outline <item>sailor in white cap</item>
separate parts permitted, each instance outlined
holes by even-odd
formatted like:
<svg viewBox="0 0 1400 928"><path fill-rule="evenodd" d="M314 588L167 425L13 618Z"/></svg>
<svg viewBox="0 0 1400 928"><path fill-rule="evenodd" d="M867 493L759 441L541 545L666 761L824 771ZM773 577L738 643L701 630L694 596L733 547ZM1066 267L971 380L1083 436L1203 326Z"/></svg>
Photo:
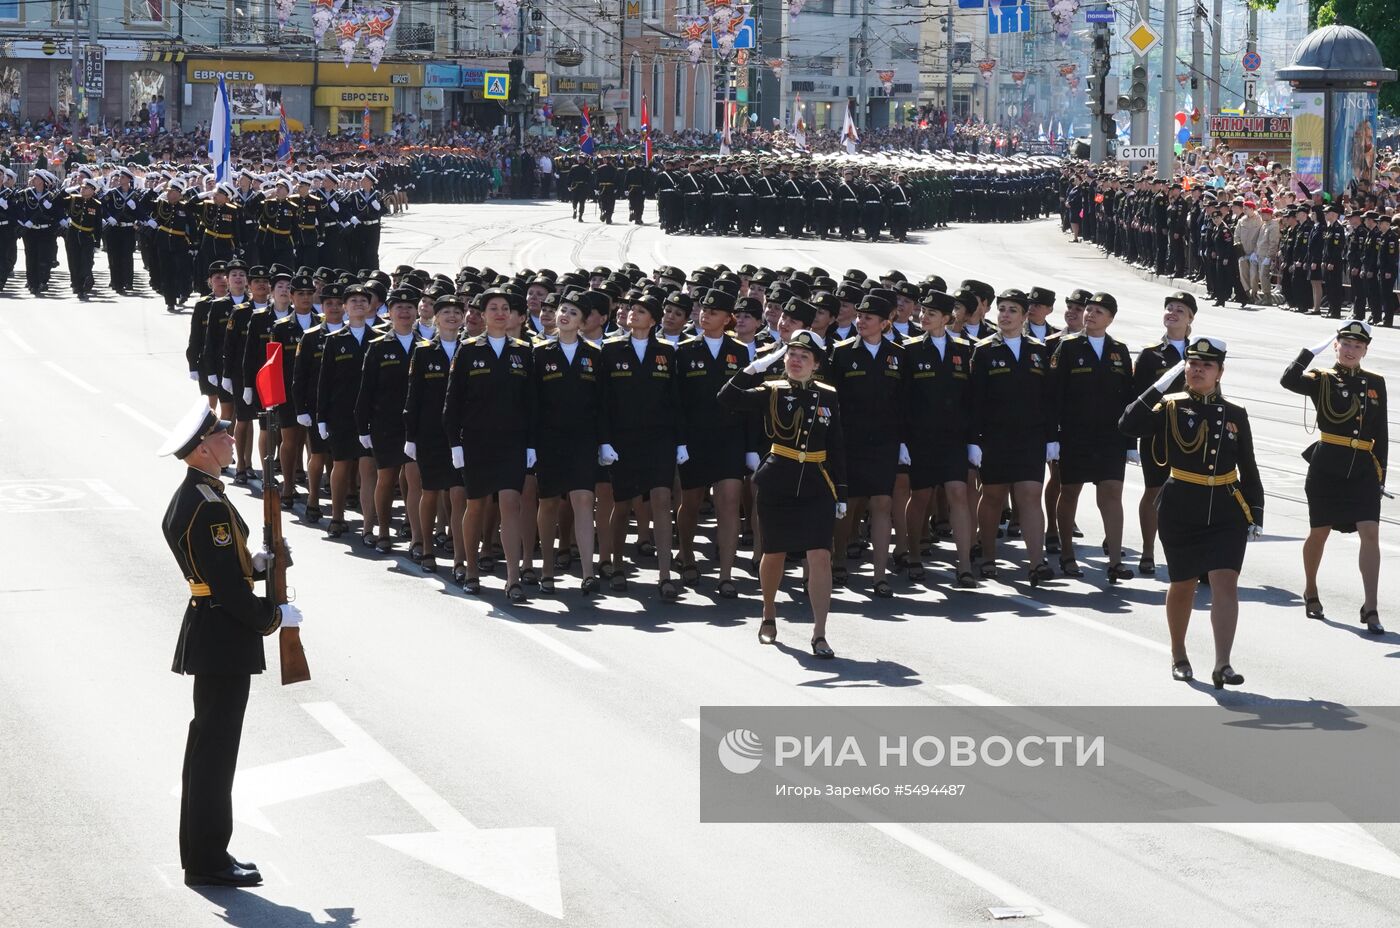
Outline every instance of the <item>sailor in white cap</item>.
<svg viewBox="0 0 1400 928"><path fill-rule="evenodd" d="M247 525L225 495L219 472L233 460L233 440L226 422L219 420L202 397L193 405L169 435L157 454L175 456L189 467L165 514L161 528L189 589L172 671L193 676L194 715L189 728L183 768L179 841L186 885L254 886L262 881L254 864L237 861L227 850L232 831L232 788L251 676L265 669L263 638L280 628L300 625L301 612L291 604L276 606L254 591L254 582L264 577L272 556L266 550L252 555L247 548Z"/></svg>
<svg viewBox="0 0 1400 928"><path fill-rule="evenodd" d="M46 290L56 258L57 223L63 215L67 197L54 175L46 170L40 169L30 172L30 187L25 191L19 204L26 252L26 286L34 296L39 296Z"/></svg>
<svg viewBox="0 0 1400 928"><path fill-rule="evenodd" d="M18 191L15 186L17 175L15 171L8 167L0 166L0 290L3 290L12 274L17 259L18 213Z"/></svg>

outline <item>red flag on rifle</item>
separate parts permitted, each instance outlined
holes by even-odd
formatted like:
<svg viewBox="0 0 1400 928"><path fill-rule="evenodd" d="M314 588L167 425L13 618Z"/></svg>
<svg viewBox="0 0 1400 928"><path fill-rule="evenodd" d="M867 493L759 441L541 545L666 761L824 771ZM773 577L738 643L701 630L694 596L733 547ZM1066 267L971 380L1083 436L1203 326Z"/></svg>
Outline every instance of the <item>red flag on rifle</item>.
<svg viewBox="0 0 1400 928"><path fill-rule="evenodd" d="M272 341L267 344L267 359L256 375L256 389L262 405L266 410L287 402L283 365L283 346L278 342Z"/></svg>

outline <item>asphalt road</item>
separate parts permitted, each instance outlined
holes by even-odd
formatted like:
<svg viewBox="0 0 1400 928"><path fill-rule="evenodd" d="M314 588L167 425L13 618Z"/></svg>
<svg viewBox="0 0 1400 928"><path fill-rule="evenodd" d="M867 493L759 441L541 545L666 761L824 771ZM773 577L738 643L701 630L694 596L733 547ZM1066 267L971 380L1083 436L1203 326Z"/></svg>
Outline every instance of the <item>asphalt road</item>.
<svg viewBox="0 0 1400 928"><path fill-rule="evenodd" d="M1195 330L1230 342L1224 391L1249 408L1268 497L1264 539L1248 551L1234 664L1249 682L1226 694L1170 681L1160 581L1140 579L1106 589L1097 513L1081 505L1087 578L1032 591L1020 571L976 594L951 592L941 568L919 589L899 578L895 600L872 601L866 564L835 600L829 638L841 657L828 663L809 657L804 602L783 596L780 647L757 645L757 582L741 572L739 601L719 600L708 583L663 607L646 577L625 596L582 602L568 580L558 596L507 609L499 573L482 598L469 598L402 559L375 557L291 519L287 527L313 682L283 689L273 673L255 679L243 741L234 852L261 865L268 882L256 891L191 891L179 883L176 795L191 683L168 672L185 592L158 529L181 467L151 454L193 395L182 357L189 316L168 316L157 298L29 299L11 289L0 303L0 564L0 858L6 862L0 926L24 926L552 925L982 925L1000 905L1054 926L1397 924L1400 914L1400 829L1392 825L706 825L698 823L697 720L700 705L1230 705L1243 710L1281 700L1381 706L1395 699L1400 637L1361 634L1355 539L1334 536L1320 587L1331 621L1307 621L1300 603L1304 410L1276 381L1299 347L1319 342L1328 323L1269 309L1202 309ZM740 263L977 277L1002 286L1108 289L1122 307L1112 333L1135 347L1157 337L1165 286L1063 239L1056 223L960 227L921 234L906 245L666 237L654 226L577 224L553 203L417 208L386 223L382 260L450 272L467 263L498 268ZM1384 510L1381 617L1398 629L1396 503ZM1381 331L1366 366L1387 374L1400 358L1395 334ZM1210 667L1210 626L1201 612L1190 633L1197 667ZM1136 552L1139 475L1130 467L1128 547ZM260 520L258 499L232 488L250 523ZM1395 771L1336 770L1337 782Z"/></svg>

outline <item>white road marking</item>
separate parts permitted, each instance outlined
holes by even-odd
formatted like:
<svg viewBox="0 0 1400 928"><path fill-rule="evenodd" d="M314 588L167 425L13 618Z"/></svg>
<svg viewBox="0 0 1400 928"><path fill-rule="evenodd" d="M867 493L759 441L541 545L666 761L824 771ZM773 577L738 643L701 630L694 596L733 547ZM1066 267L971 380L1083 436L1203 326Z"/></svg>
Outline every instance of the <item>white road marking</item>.
<svg viewBox="0 0 1400 928"><path fill-rule="evenodd" d="M937 688L969 703L980 706L1008 706L1013 705L974 686L962 684L950 684L948 685L938 685Z"/></svg>
<svg viewBox="0 0 1400 928"><path fill-rule="evenodd" d="M52 361L44 361L44 365L54 372L90 394L99 395L101 391L69 371Z"/></svg>
<svg viewBox="0 0 1400 928"><path fill-rule="evenodd" d="M490 616L496 620L505 621L507 627L583 669L596 672L605 672L606 668L591 657L555 639L531 624L494 610Z"/></svg>
<svg viewBox="0 0 1400 928"><path fill-rule="evenodd" d="M33 355L38 352L16 333L8 328L5 333L11 342L15 344L24 353Z"/></svg>
<svg viewBox="0 0 1400 928"><path fill-rule="evenodd" d="M552 916L564 917L555 830L547 827L478 829L331 702L303 703L302 707L378 778L382 780L434 828L432 832L371 836L373 840Z"/></svg>
<svg viewBox="0 0 1400 928"><path fill-rule="evenodd" d="M1170 654L1170 646L1165 643L1144 637L1068 610L1046 604L1021 594L993 589L983 589L984 594L1012 602L1020 606L1048 613L1056 617L1106 635L1124 640L1156 652Z"/></svg>
<svg viewBox="0 0 1400 928"><path fill-rule="evenodd" d="M166 875L162 867L154 864L152 866L158 877L166 886L168 888L175 889L174 885L170 879Z"/></svg>
<svg viewBox="0 0 1400 928"><path fill-rule="evenodd" d="M91 492L104 500L112 509L136 509L135 505L131 501L117 493L111 486L104 481L95 479L85 479L80 482L87 486Z"/></svg>
<svg viewBox="0 0 1400 928"><path fill-rule="evenodd" d="M168 433L168 429L129 406L123 403L118 402L113 404L116 409L135 421L149 429L156 434L164 436Z"/></svg>

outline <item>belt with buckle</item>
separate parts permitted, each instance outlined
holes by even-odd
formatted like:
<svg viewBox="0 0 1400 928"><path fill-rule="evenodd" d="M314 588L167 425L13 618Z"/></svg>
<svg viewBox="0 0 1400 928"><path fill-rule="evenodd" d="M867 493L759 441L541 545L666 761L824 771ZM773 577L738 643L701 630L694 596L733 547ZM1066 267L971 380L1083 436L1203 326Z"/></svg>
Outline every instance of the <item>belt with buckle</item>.
<svg viewBox="0 0 1400 928"><path fill-rule="evenodd" d="M1230 485L1230 492L1240 506L1249 525L1254 525L1254 520L1251 509L1238 486L1238 471L1234 470L1222 475L1203 475L1173 467L1169 469L1171 478L1182 482L1200 486L1212 487Z"/></svg>
<svg viewBox="0 0 1400 928"><path fill-rule="evenodd" d="M1336 435L1320 431L1318 438L1322 443L1344 447L1369 453L1376 468L1378 478L1384 480L1384 470L1373 449L1375 444L1375 440L1365 440Z"/></svg>

